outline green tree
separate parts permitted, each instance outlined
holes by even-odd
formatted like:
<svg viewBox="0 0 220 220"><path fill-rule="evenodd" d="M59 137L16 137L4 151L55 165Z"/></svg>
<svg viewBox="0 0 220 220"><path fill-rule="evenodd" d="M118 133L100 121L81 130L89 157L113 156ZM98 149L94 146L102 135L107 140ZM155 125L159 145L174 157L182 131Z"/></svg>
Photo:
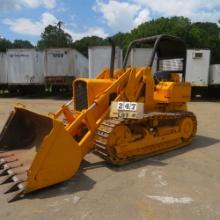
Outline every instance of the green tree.
<svg viewBox="0 0 220 220"><path fill-rule="evenodd" d="M0 39L0 52L6 52L7 49L12 47L12 45L11 41L4 39Z"/></svg>
<svg viewBox="0 0 220 220"><path fill-rule="evenodd" d="M75 41L72 45L72 47L76 49L86 56L87 58L88 56L88 48L92 46L99 46L108 44L107 40L105 38L105 40L101 38L96 36L91 36L93 37L85 37L80 40Z"/></svg>
<svg viewBox="0 0 220 220"><path fill-rule="evenodd" d="M162 34L168 34L178 36L184 39L186 38L187 32L191 24L191 21L187 18L182 17L178 17L174 16L176 17L166 18L162 17L155 20L153 20L143 23L136 28L131 31L132 39L133 39L150 36Z"/></svg>
<svg viewBox="0 0 220 220"><path fill-rule="evenodd" d="M12 45L12 48L34 48L34 47L29 41L25 40L15 40Z"/></svg>
<svg viewBox="0 0 220 220"><path fill-rule="evenodd" d="M42 49L47 48L51 48L70 47L72 42L72 37L67 33L62 30L63 29L55 25L48 25L45 29L43 33L41 35L41 40L38 41L37 46L38 48Z"/></svg>
<svg viewBox="0 0 220 220"><path fill-rule="evenodd" d="M218 28L217 24L209 22L196 22L198 23L193 23L189 29L188 34L186 41L188 46L192 48L203 48L210 49L211 51L211 63L220 63L220 35L219 37L220 32L220 28Z"/></svg>
<svg viewBox="0 0 220 220"><path fill-rule="evenodd" d="M129 33L124 33L126 34L119 33L112 37L116 40L117 44L120 45L124 50L128 46L128 42L135 39L150 36L161 34L167 34L177 36L183 39L186 43L189 48L196 48L211 49L211 63L220 63L220 28L215 23L207 22L200 22L192 23L189 18L182 17L178 17L174 17L166 18L162 17L157 19L145 22L140 25Z"/></svg>
<svg viewBox="0 0 220 220"><path fill-rule="evenodd" d="M183 17L179 17L176 16L168 18L163 17L149 21L143 23L129 32L127 33L118 33L112 36L112 38L116 44L116 45L121 47L125 51L129 43L133 40L139 38L161 34L167 34L177 36L183 39L186 43L189 48L202 48L211 49L211 63L220 63L220 29L215 23L207 22L199 22L193 23L190 19ZM70 35L66 34L59 26L55 26L49 25L41 35L42 39L38 43L39 48L54 47L67 47L71 46L78 50L87 57L88 55L88 47L95 46L108 45L107 39L103 39L99 37L95 36L89 37L85 37L72 43L72 39ZM138 45L142 47L144 45Z"/></svg>
<svg viewBox="0 0 220 220"><path fill-rule="evenodd" d="M120 32L111 37L117 46L121 47L124 51L126 49L129 44L131 40L132 35L129 33L122 33Z"/></svg>

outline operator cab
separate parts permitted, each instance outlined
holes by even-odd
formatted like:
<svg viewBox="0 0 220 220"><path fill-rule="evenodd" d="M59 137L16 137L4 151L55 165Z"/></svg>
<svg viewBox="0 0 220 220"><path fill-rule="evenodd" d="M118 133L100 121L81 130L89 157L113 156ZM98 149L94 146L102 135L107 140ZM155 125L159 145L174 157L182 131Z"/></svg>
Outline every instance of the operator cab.
<svg viewBox="0 0 220 220"><path fill-rule="evenodd" d="M132 48L137 45L143 47L151 48L152 51L150 57L146 58L146 62L144 62L143 66L148 66L152 68L153 74L155 80L155 84L157 84L161 81L185 81L186 57L186 46L184 42L179 38L173 36L167 35L156 35L158 36L149 37L136 40L130 43L123 63L123 69L127 66L128 61Z"/></svg>
<svg viewBox="0 0 220 220"><path fill-rule="evenodd" d="M150 58L147 62L147 67L151 68L152 75L154 79L155 88L154 95L154 100L159 103L177 103L186 102L190 100L191 92L191 87L190 83L185 83L186 58L186 44L180 38L168 35L158 35L156 36L149 37L136 40L130 43L123 63L123 68L125 69L127 65L128 58L131 51L134 46L139 45L143 47L143 45L150 47L152 50Z"/></svg>

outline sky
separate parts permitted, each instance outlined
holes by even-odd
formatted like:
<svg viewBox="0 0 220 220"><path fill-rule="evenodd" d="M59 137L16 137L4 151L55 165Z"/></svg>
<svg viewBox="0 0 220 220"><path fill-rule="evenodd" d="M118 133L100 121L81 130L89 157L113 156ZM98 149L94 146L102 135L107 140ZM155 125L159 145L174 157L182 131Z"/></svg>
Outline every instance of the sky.
<svg viewBox="0 0 220 220"><path fill-rule="evenodd" d="M86 36L92 36L94 35L105 38L119 32L128 32L143 22L158 18L162 16L166 17L175 16L184 16L189 18L193 21L209 21L217 23L220 19L220 0L0 0L0 36L12 41L18 39L28 40L34 44L40 39L40 35L46 26L50 24L54 25L59 21L65 22L64 23L63 29L70 34L74 41Z"/></svg>

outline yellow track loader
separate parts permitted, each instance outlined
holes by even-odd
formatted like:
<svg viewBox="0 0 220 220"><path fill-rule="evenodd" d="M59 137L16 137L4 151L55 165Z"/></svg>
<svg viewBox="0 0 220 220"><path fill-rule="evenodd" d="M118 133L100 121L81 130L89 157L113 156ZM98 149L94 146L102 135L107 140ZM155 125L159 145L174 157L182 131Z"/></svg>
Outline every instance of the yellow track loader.
<svg viewBox="0 0 220 220"><path fill-rule="evenodd" d="M79 168L81 162L86 154L92 151L107 161L117 165L121 165L144 157L157 154L181 147L190 143L196 134L197 122L195 115L187 110L186 103L190 100L191 86L185 80L186 47L184 42L179 38L167 35L159 35L136 40L130 43L123 64L123 68L114 70L114 53L115 45L111 40L112 54L110 68L103 70L95 79L81 78L73 81L73 97L71 101L63 106L56 112L47 116L35 113L21 105L16 105L14 110L10 115L0 135L0 153L1 183L10 185L7 192L11 194L9 201L14 201L22 197L27 193L67 180L73 176ZM152 47L152 56L147 66L141 67L129 67L127 63L130 52L133 47L139 45L147 45Z"/></svg>

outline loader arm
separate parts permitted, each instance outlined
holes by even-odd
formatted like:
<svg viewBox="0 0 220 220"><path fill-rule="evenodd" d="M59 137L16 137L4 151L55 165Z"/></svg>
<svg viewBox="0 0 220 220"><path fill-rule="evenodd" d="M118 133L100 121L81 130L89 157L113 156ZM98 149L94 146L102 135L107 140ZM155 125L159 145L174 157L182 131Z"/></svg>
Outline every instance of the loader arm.
<svg viewBox="0 0 220 220"><path fill-rule="evenodd" d="M0 137L0 145L2 150L0 153L0 169L3 169L0 175L6 176L2 183L16 182L6 192L16 192L9 201L13 201L19 198L25 194L66 180L72 177L77 171L84 156L94 148L94 136L97 128L104 119L108 117L110 108L111 101L123 100L127 100L126 94L125 90L129 80L133 79L132 74L137 74L138 78L142 75L146 74L146 68L142 68L135 72L133 68L129 68L124 71L115 71L116 77L109 79L101 79L93 81L105 85L104 91L100 90L88 107L80 111L70 109L74 99L64 105L55 113L48 116L35 113L27 109L23 106L16 106L14 111L11 114L4 128ZM134 101L138 98L137 93L133 92L134 96Z"/></svg>
<svg viewBox="0 0 220 220"><path fill-rule="evenodd" d="M79 141L78 145L81 151L82 159L93 147L93 140L94 134L97 128L101 122L105 119L109 112L110 103L108 103L102 112L98 113L100 108L106 100L112 93L118 93L114 100L110 100L112 101L117 100L121 100L124 96L125 90L125 86L133 70L130 68L125 71L118 79L112 79L112 84L96 98L92 104L86 109L78 113L76 118L70 123L65 126L65 130L73 137L78 133L78 129L83 125L86 125L87 131ZM72 104L69 102L60 109L54 116L55 119L60 117L63 113L66 116L71 114L70 110L68 110L68 105ZM68 119L71 117L67 117L67 121ZM117 90L121 89L120 92Z"/></svg>

